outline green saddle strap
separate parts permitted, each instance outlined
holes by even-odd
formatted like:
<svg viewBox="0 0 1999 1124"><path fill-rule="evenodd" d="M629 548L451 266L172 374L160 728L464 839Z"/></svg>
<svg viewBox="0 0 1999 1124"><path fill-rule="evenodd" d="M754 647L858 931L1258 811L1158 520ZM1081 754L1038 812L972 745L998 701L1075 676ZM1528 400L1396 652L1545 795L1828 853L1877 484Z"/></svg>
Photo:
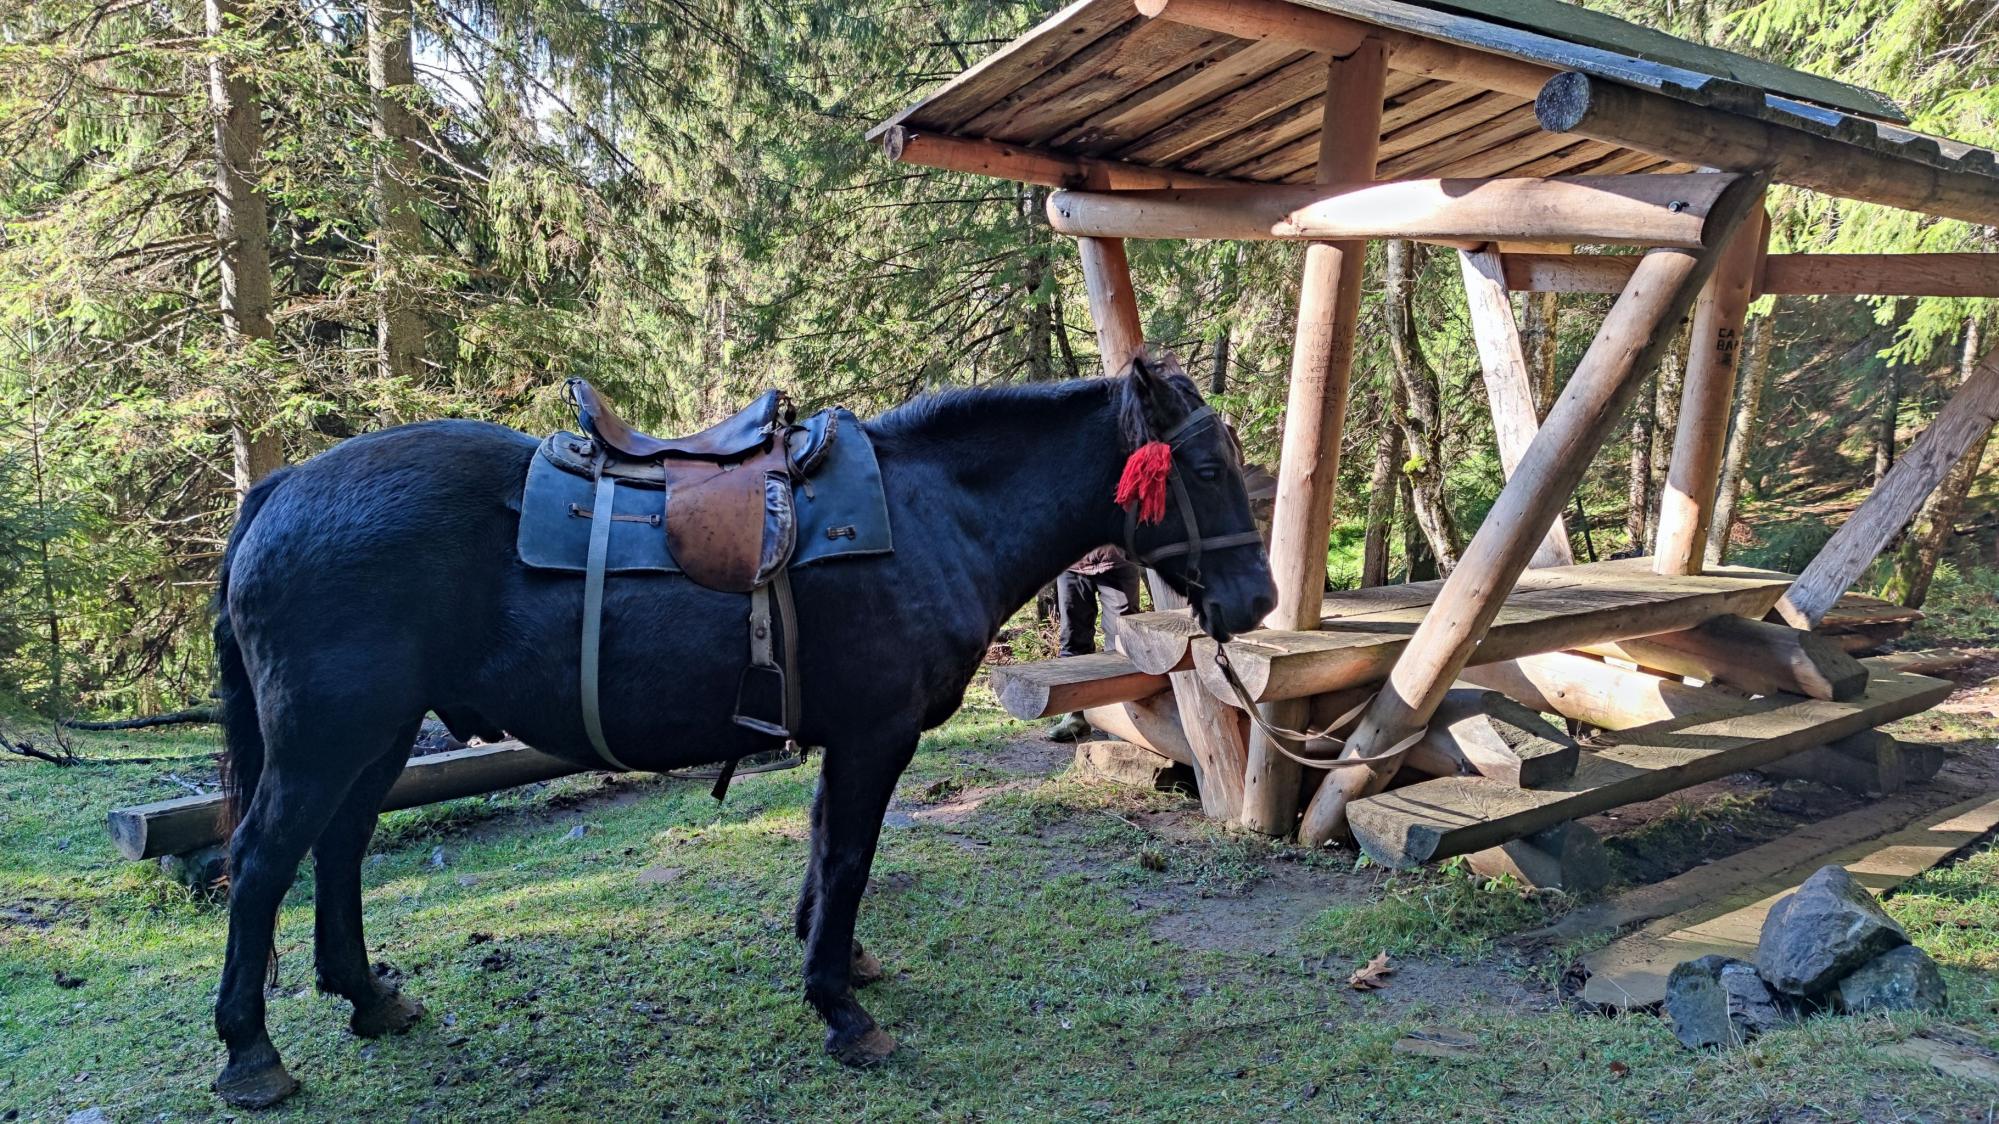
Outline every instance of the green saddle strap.
<svg viewBox="0 0 1999 1124"><path fill-rule="evenodd" d="M594 749L607 764L620 771L632 770L609 749L603 730L599 691L600 652L602 635L604 588L614 510L616 479L608 474L600 473L596 481L585 573L580 666L581 705L585 730Z"/></svg>

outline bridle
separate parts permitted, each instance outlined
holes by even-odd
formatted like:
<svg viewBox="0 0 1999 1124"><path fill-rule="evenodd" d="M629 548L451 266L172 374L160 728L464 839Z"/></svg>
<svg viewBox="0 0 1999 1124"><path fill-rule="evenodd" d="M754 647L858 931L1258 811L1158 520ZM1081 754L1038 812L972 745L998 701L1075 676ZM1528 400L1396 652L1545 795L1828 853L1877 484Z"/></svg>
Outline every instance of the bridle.
<svg viewBox="0 0 1999 1124"><path fill-rule="evenodd" d="M1125 504L1125 546L1127 557L1155 570L1159 561L1186 555L1184 580L1190 588L1200 588L1200 560L1204 551L1263 544L1262 535L1255 530L1203 538L1189 493L1176 460L1182 441L1220 422L1211 408L1203 404L1159 438L1175 456L1169 463L1166 479L1185 532L1185 538L1141 553L1136 545L1140 503L1136 498ZM1214 661L1243 709L1281 754L1303 765L1323 769L1376 766L1393 762L1429 733L1427 725L1384 751L1363 757L1338 757L1346 743L1333 734L1358 719L1372 703L1378 691L1341 716L1317 729L1296 730L1271 723L1252 699L1229 660L1226 644L1217 644ZM1335 757L1310 756L1312 750L1330 749ZM1230 466L1240 475L1240 464Z"/></svg>
<svg viewBox="0 0 1999 1124"><path fill-rule="evenodd" d="M1190 587L1200 587L1200 560L1204 551L1263 544L1262 535L1254 529L1225 535L1201 537L1193 503L1176 460L1169 467L1166 479L1186 536L1183 540L1162 545L1148 552L1140 552L1136 545L1140 503L1135 499L1123 505L1126 513L1124 532L1126 555L1148 568L1156 569L1159 561L1185 555L1187 560L1183 568L1186 582ZM1220 422L1211 407L1203 405L1190 413L1158 439L1177 457L1182 441ZM1230 469L1240 475L1240 465L1232 465Z"/></svg>

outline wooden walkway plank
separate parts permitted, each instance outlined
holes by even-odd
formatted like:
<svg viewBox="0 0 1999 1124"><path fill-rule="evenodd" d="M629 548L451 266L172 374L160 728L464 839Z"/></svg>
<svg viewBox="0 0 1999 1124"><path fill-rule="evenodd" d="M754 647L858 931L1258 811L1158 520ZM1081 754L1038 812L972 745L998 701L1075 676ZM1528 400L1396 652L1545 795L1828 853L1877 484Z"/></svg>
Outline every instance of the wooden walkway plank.
<svg viewBox="0 0 1999 1124"><path fill-rule="evenodd" d="M1480 850L1558 823L1657 796L1761 764L1928 709L1948 696L1955 686L1948 681L1875 668L1866 694L1844 702L1781 696L1755 701L1736 713L1680 719L1610 735L1582 755L1574 777L1542 789L1521 789L1474 777L1438 778L1353 802L1348 809L1349 822L1364 851L1376 861L1393 868L1405 868L1439 858Z"/></svg>

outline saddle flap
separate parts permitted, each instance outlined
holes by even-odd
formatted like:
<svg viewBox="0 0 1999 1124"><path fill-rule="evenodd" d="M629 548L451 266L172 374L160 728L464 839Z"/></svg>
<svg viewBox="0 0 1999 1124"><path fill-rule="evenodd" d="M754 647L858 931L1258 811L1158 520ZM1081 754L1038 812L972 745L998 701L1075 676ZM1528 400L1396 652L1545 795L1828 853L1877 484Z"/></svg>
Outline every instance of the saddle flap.
<svg viewBox="0 0 1999 1124"><path fill-rule="evenodd" d="M753 463L700 473L669 471L665 497L666 538L673 557L685 575L700 585L726 592L749 592L765 582L790 559L796 537L792 487L784 475Z"/></svg>

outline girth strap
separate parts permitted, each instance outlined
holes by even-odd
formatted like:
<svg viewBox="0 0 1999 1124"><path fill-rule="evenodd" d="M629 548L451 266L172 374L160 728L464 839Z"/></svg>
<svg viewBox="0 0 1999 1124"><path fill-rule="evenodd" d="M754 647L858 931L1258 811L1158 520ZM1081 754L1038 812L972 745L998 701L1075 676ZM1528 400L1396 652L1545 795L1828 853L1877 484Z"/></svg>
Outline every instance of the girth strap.
<svg viewBox="0 0 1999 1124"><path fill-rule="evenodd" d="M616 757L608 746L603 730L600 703L600 664L605 580L614 508L616 479L600 472L596 482L585 575L580 667L581 706L586 734L599 756L614 769L630 772L630 767Z"/></svg>

